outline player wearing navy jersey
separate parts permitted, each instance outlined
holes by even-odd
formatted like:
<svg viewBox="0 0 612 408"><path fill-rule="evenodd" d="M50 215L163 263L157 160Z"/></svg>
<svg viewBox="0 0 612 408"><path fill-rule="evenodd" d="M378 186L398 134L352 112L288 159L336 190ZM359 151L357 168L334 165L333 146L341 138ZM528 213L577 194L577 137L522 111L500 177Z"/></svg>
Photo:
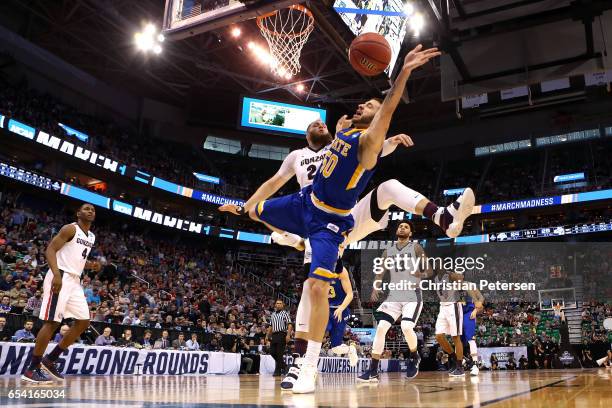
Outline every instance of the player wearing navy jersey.
<svg viewBox="0 0 612 408"><path fill-rule="evenodd" d="M46 383L51 381L41 370L41 366L52 378L60 380L64 378L57 368L55 363L58 358L70 345L74 343L89 326L89 308L80 282L80 278L87 261L88 256L95 242L95 236L90 230L92 224L95 219L95 208L92 204L86 203L80 206L77 212L77 222L63 226L47 247L45 254L49 267L43 283L43 298L39 317L44 323L37 336L35 345L32 352L31 363L22 376L22 380L37 383ZM64 318L74 318L75 322L72 327L50 353L42 357L53 334Z"/></svg>
<svg viewBox="0 0 612 408"><path fill-rule="evenodd" d="M475 338L476 328L476 318L478 313L482 310L484 298L480 292L476 289L473 291L474 297L469 294L465 296L461 302L463 310L463 329L461 337L463 343L468 345L470 351L471 363L470 371L471 375L476 376L479 374L478 361L478 352Z"/></svg>
<svg viewBox="0 0 612 408"><path fill-rule="evenodd" d="M353 345L344 344L343 339L351 312L349 306L353 299L353 290L350 277L347 269L342 266L340 259L336 268L339 277L331 281L329 292L329 300L330 308L328 325L326 329L330 337L330 344L332 352L337 355L344 355L348 354L350 366L356 366L358 359L356 350Z"/></svg>
<svg viewBox="0 0 612 408"><path fill-rule="evenodd" d="M436 49L423 50L420 45L407 54L402 69L383 102L372 99L360 105L350 121L350 128L345 126L337 134L314 180L312 190L302 192L310 198L305 200L305 220L308 225L308 235L313 251L311 271L309 275L311 309L309 327L310 338L305 358L297 380L293 388L293 393L309 393L315 390L317 366L322 341L328 321L328 301L329 281L335 278L334 269L340 247L354 224L354 220L350 213L371 176L381 153L392 116L399 103L409 77L412 71L440 54Z"/></svg>

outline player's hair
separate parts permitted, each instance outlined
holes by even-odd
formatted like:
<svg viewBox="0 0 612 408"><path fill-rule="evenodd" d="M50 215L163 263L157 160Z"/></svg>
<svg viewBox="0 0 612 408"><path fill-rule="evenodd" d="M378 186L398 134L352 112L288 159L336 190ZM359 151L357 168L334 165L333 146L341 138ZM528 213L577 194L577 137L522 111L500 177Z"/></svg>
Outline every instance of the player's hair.
<svg viewBox="0 0 612 408"><path fill-rule="evenodd" d="M374 97L369 99L370 100L374 100L378 102L380 104L384 103L383 102L383 99L378 97Z"/></svg>
<svg viewBox="0 0 612 408"><path fill-rule="evenodd" d="M411 233L414 234L415 230L414 224L411 221L407 220L403 220L397 223L396 230L401 224L405 224L404 223L409 225Z"/></svg>
<svg viewBox="0 0 612 408"><path fill-rule="evenodd" d="M95 210L95 206L92 203L86 202L82 203L77 209L77 211L79 211L86 205L91 205Z"/></svg>

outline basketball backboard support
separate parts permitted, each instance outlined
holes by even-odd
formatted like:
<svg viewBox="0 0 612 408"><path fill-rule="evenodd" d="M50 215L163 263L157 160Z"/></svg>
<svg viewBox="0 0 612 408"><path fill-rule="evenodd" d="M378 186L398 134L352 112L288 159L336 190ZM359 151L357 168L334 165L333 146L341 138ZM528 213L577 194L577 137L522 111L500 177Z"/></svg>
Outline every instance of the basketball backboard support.
<svg viewBox="0 0 612 408"><path fill-rule="evenodd" d="M162 29L162 33L169 39L182 39L250 19L295 4L303 2L303 0L178 0L166 0Z"/></svg>

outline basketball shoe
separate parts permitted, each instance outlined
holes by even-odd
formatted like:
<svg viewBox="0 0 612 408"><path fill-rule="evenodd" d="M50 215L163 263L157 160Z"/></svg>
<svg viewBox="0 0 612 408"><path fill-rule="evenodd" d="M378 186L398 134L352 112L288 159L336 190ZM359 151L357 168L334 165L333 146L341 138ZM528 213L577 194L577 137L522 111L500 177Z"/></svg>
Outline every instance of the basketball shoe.
<svg viewBox="0 0 612 408"><path fill-rule="evenodd" d="M317 370L317 366L304 362L301 366L297 379L293 385L292 391L296 394L305 394L314 392L316 387Z"/></svg>

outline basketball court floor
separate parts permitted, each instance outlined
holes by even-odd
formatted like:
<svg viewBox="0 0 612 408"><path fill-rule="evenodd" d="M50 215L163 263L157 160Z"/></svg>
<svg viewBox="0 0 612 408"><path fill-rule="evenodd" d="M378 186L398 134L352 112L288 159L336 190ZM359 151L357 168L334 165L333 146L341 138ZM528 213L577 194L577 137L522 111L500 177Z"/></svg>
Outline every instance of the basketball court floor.
<svg viewBox="0 0 612 408"><path fill-rule="evenodd" d="M53 390L65 390L65 398L48 399L8 398L9 390L50 389L25 384L16 377L0 379L0 406L55 407L200 407L278 407L282 406L295 407L476 407L484 406L501 407L529 406L534 407L612 407L612 369L596 369L591 370L552 370L542 371L484 372L478 377L450 378L446 373L434 372L420 373L416 380L406 381L401 373L382 374L380 385L356 385L354 374L323 374L319 376L317 393L310 395L296 395L281 391L277 377L254 375L240 376L69 376L63 386Z"/></svg>

